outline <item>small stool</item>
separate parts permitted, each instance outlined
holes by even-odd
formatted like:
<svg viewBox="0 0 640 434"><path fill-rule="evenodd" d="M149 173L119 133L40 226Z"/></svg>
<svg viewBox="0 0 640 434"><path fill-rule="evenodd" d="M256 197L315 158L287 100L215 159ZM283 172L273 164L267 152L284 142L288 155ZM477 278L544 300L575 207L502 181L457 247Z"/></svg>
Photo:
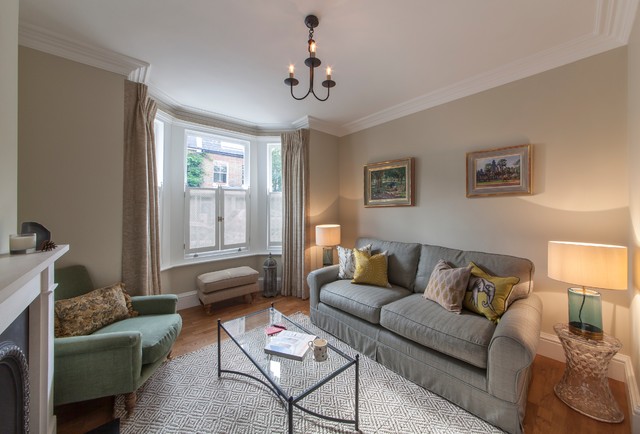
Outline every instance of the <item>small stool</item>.
<svg viewBox="0 0 640 434"><path fill-rule="evenodd" d="M198 295L201 302L204 306L207 314L212 314L211 309L211 304L220 301L235 297L244 296L251 302L253 298L251 294L259 291L258 282L259 272L247 266L233 268L201 274L196 279Z"/></svg>

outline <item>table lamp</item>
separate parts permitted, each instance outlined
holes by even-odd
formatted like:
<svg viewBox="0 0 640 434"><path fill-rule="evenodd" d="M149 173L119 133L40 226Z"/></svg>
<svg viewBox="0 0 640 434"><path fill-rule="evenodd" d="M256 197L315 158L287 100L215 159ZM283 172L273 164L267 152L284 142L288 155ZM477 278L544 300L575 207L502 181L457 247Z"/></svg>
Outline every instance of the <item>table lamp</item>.
<svg viewBox="0 0 640 434"><path fill-rule="evenodd" d="M333 247L340 244L341 234L341 227L337 224L324 224L316 226L316 245L323 247L323 266L333 265Z"/></svg>
<svg viewBox="0 0 640 434"><path fill-rule="evenodd" d="M627 248L622 246L569 242L548 241L548 277L557 280L581 286L579 288L573 287L568 287L569 330L573 333L594 340L602 340L603 336L601 298L599 293L591 288L619 290L626 290L628 286L627 267Z"/></svg>

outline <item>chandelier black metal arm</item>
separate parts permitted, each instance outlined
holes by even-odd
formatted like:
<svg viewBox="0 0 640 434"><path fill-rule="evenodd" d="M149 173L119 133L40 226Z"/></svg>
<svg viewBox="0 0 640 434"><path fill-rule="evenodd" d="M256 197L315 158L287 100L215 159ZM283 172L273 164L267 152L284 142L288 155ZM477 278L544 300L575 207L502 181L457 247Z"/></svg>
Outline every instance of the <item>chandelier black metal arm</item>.
<svg viewBox="0 0 640 434"><path fill-rule="evenodd" d="M289 77L284 80L285 85L290 86L291 96L296 100L302 100L311 94L319 101L326 101L330 95L330 89L336 85L336 82L331 79L331 68L327 67L327 73L326 80L322 81L322 86L327 88L327 94L325 98L321 98L316 95L314 88L314 70L321 65L321 60L315 57L316 51L315 46L315 42L313 38L314 28L318 26L319 21L317 17L313 15L308 15L305 19L305 24L309 29L308 47L309 57L305 60L305 64L309 69L309 88L306 94L301 97L296 97L293 92L293 87L297 86L300 82L294 76L293 65L290 66L289 71Z"/></svg>

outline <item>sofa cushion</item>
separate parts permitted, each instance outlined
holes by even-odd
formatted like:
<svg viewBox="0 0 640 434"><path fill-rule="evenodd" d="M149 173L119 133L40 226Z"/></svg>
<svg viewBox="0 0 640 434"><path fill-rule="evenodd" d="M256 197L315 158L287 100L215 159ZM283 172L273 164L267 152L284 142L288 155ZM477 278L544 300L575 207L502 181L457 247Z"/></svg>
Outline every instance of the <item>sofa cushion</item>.
<svg viewBox="0 0 640 434"><path fill-rule="evenodd" d="M472 266L457 268L453 268L444 261L440 260L432 272L427 286L423 294L424 298L434 301L447 310L456 313L460 314L470 275Z"/></svg>
<svg viewBox="0 0 640 434"><path fill-rule="evenodd" d="M386 252L371 255L365 251L355 249L354 254L356 261L356 268L354 273L354 277L351 282L355 284L366 284L384 287L390 287L387 276L387 259Z"/></svg>
<svg viewBox="0 0 640 434"><path fill-rule="evenodd" d="M339 267L338 278L343 279L353 279L354 274L356 265L355 260L354 253L354 249L351 249L340 246L337 246L338 255L339 261ZM371 245L367 245L360 249L370 254L371 252Z"/></svg>
<svg viewBox="0 0 640 434"><path fill-rule="evenodd" d="M55 301L54 314L55 337L62 337L88 335L101 328L112 323L129 317L132 312L131 305L131 299L126 295L123 284L117 283L110 286L97 289L76 297Z"/></svg>
<svg viewBox="0 0 640 434"><path fill-rule="evenodd" d="M487 273L472 262L471 277L464 298L463 306L470 311L483 315L492 322L497 323L502 315L508 307L507 300L513 288L520 280L516 277L503 277L493 276Z"/></svg>
<svg viewBox="0 0 640 434"><path fill-rule="evenodd" d="M141 315L134 318L130 318L114 323L95 332L93 335L117 332L129 332L136 331L141 333L142 337L141 341L142 351L142 364L154 363L169 352L181 329L182 325L180 314L164 314L162 315Z"/></svg>
<svg viewBox="0 0 640 434"><path fill-rule="evenodd" d="M388 260L388 279L391 284L400 286L408 289L412 289L414 284L420 253L421 245L417 243L408 243L389 241L367 238L359 238L356 243L356 248L362 248L368 244L372 244L372 255L386 251ZM422 290L426 287L427 281L425 281Z"/></svg>
<svg viewBox="0 0 640 434"><path fill-rule="evenodd" d="M346 280L338 280L324 285L320 293L320 301L330 306L358 317L371 323L376 324L380 323L380 311L382 306L407 296L412 292L397 286L386 288L368 285L355 285Z"/></svg>
<svg viewBox="0 0 640 434"><path fill-rule="evenodd" d="M528 259L506 255L469 251L465 251L424 244L421 249L420 259L413 289L417 292L423 292L429 280L432 271L438 260L442 259L454 267L463 267L473 262L489 274L496 276L513 276L519 278L519 283L514 286L507 301L507 305L518 299L528 297L533 287L534 264Z"/></svg>
<svg viewBox="0 0 640 434"><path fill-rule="evenodd" d="M423 298L420 294L413 294L381 307L380 325L393 332L417 343L471 364L480 368L487 368L488 348L496 327L496 325L482 317L464 310L460 315L453 315L434 302Z"/></svg>

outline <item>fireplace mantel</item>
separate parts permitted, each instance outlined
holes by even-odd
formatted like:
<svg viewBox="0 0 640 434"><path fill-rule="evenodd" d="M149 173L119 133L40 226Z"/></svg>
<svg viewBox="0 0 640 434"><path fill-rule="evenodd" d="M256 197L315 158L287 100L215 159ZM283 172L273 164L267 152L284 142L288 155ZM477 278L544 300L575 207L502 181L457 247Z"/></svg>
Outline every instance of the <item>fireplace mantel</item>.
<svg viewBox="0 0 640 434"><path fill-rule="evenodd" d="M0 255L0 334L26 309L29 308L29 359L30 405L30 433L52 434L56 432L55 417L53 413L53 307L54 301L53 292L55 288L54 277L54 263L69 250L69 245L60 245L55 250L22 255Z"/></svg>

